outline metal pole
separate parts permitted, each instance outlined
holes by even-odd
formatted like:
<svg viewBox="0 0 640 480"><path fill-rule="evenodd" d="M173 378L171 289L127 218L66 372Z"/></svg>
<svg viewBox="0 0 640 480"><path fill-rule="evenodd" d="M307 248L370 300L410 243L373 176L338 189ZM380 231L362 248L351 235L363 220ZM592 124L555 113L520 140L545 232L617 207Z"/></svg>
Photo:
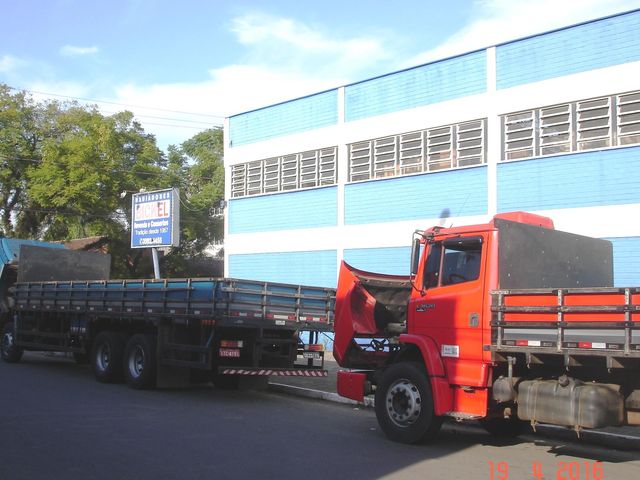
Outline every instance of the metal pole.
<svg viewBox="0 0 640 480"><path fill-rule="evenodd" d="M158 252L156 248L151 248L152 252L153 263L154 269L154 278L156 279L160 279L160 272L159 261Z"/></svg>

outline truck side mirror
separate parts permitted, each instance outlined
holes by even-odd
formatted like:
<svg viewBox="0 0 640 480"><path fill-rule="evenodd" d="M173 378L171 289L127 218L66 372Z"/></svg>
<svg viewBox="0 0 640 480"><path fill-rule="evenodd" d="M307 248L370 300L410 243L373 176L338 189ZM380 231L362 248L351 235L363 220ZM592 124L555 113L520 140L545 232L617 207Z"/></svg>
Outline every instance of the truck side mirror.
<svg viewBox="0 0 640 480"><path fill-rule="evenodd" d="M410 272L411 276L415 276L418 272L420 259L420 247L421 243L419 238L414 238L413 240L411 254L411 268Z"/></svg>

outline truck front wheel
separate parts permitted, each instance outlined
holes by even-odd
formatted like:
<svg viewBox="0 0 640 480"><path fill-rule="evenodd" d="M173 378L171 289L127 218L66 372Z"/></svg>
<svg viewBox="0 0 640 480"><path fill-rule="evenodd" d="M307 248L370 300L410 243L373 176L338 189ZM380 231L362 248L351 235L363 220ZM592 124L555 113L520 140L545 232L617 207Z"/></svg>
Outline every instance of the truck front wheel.
<svg viewBox="0 0 640 480"><path fill-rule="evenodd" d="M124 370L126 383L130 386L137 389L154 388L156 381L156 339L155 335L149 334L136 334L131 337L126 346L124 356Z"/></svg>
<svg viewBox="0 0 640 480"><path fill-rule="evenodd" d="M401 362L391 365L383 374L381 380L377 387L375 397L375 410L378 423L388 438L394 441L410 444L431 440L437 435L442 423L442 417L435 416L432 393L427 374L423 366L417 362Z"/></svg>
<svg viewBox="0 0 640 480"><path fill-rule="evenodd" d="M105 383L110 383L122 380L122 358L124 346L124 336L117 332L105 331L98 334L94 342L91 357L95 378L99 381Z"/></svg>
<svg viewBox="0 0 640 480"><path fill-rule="evenodd" d="M15 363L19 362L23 354L23 349L19 348L15 343L14 331L12 323L6 323L3 328L2 333L2 337L0 340L0 352L3 360L8 363Z"/></svg>

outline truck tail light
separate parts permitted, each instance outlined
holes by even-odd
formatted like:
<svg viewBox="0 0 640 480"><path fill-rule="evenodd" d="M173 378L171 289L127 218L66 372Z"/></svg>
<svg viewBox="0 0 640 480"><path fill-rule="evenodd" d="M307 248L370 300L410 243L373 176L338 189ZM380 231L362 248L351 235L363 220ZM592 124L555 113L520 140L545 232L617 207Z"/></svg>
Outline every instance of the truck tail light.
<svg viewBox="0 0 640 480"><path fill-rule="evenodd" d="M220 347L223 348L243 348L243 341L241 340L221 340L220 343Z"/></svg>
<svg viewBox="0 0 640 480"><path fill-rule="evenodd" d="M598 342L579 342L578 344L578 348L596 349L601 348L607 348L606 343Z"/></svg>
<svg viewBox="0 0 640 480"><path fill-rule="evenodd" d="M325 349L324 345L322 344L309 344L304 346L304 350L307 351L324 351Z"/></svg>

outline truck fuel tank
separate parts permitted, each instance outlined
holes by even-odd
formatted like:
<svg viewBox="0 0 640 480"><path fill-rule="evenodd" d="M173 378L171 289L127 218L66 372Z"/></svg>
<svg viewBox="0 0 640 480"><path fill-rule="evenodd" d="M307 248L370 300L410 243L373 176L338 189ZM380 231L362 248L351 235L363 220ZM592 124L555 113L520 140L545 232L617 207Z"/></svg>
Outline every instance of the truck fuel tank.
<svg viewBox="0 0 640 480"><path fill-rule="evenodd" d="M562 376L556 380L532 380L522 381L518 386L517 402L518 406L518 415L519 419L559 425L572 426L578 428L601 428L607 426L614 426L622 424L624 419L624 405L619 386L599 383L585 383L577 379Z"/></svg>

